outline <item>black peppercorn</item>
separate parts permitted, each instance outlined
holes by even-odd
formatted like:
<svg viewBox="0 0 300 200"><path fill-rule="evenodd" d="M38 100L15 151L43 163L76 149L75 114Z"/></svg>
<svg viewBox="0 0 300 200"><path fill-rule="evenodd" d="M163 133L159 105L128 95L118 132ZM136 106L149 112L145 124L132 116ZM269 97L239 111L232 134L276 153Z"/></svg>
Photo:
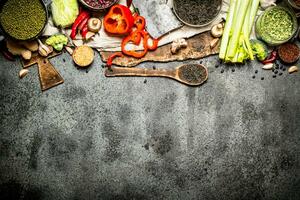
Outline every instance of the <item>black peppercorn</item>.
<svg viewBox="0 0 300 200"><path fill-rule="evenodd" d="M255 79L255 76L252 76L253 79Z"/></svg>
<svg viewBox="0 0 300 200"><path fill-rule="evenodd" d="M261 80L264 80L264 77L261 77Z"/></svg>
<svg viewBox="0 0 300 200"><path fill-rule="evenodd" d="M273 72L276 74L279 72L276 70Z"/></svg>
<svg viewBox="0 0 300 200"><path fill-rule="evenodd" d="M222 68L221 73L224 73L224 69L223 70Z"/></svg>
<svg viewBox="0 0 300 200"><path fill-rule="evenodd" d="M276 78L276 75L273 75L273 78Z"/></svg>
<svg viewBox="0 0 300 200"><path fill-rule="evenodd" d="M277 75L281 76L283 73L281 72Z"/></svg>
<svg viewBox="0 0 300 200"><path fill-rule="evenodd" d="M235 72L235 69L233 67L232 72Z"/></svg>
<svg viewBox="0 0 300 200"><path fill-rule="evenodd" d="M258 70L255 70L255 74L259 73L258 72Z"/></svg>

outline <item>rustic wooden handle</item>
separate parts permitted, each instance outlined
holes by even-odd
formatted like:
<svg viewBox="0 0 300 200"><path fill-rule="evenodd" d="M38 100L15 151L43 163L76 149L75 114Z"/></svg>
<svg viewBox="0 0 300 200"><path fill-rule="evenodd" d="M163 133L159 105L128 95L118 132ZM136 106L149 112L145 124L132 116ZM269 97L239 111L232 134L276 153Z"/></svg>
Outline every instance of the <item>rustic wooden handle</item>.
<svg viewBox="0 0 300 200"><path fill-rule="evenodd" d="M122 76L133 76L152 77L164 77L175 78L176 74L175 70L167 70L163 69L159 70L150 69L136 68L129 68L117 67L113 67L110 69L106 69L105 74L105 76L109 77Z"/></svg>

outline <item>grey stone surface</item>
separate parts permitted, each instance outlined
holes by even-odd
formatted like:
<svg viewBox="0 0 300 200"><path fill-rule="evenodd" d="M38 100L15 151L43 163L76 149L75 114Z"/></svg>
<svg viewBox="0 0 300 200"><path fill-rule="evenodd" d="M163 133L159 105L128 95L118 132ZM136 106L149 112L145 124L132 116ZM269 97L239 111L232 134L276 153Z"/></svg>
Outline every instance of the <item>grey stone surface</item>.
<svg viewBox="0 0 300 200"><path fill-rule="evenodd" d="M299 74L290 75L286 72L281 76L274 79L271 72L262 71L259 65L253 63L238 67L227 66L224 73L220 73L221 67L215 68L217 57L213 56L202 60L209 70L209 80L203 86L194 88L186 86L172 80L160 78L105 78L99 55L88 71L74 68L69 54L65 54L51 60L65 80L64 84L42 93L40 89L36 66L30 69L30 74L20 81L17 74L21 68L20 62L9 62L0 57L0 182L0 199L146 199L214 199L218 200L245 199L300 200L300 89L300 79ZM164 64L145 63L142 67L174 67L180 64L175 62ZM252 79L255 69L259 70L256 79Z"/></svg>

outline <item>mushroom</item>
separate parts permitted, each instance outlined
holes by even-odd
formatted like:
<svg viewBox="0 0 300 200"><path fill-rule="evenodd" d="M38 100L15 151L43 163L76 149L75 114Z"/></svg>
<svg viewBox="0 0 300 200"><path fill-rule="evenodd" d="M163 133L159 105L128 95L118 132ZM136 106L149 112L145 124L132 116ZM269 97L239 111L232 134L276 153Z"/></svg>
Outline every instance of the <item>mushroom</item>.
<svg viewBox="0 0 300 200"><path fill-rule="evenodd" d="M184 38L181 38L174 40L171 45L171 52L172 54L176 54L180 49L185 48L187 47L187 43L185 39Z"/></svg>
<svg viewBox="0 0 300 200"><path fill-rule="evenodd" d="M212 27L211 32L212 36L216 38L220 38L223 34L223 26L220 22L220 24L217 24Z"/></svg>
<svg viewBox="0 0 300 200"><path fill-rule="evenodd" d="M101 24L102 26L101 20L97 18L90 18L88 21L88 27L89 31L96 33L99 32L100 28L101 30Z"/></svg>

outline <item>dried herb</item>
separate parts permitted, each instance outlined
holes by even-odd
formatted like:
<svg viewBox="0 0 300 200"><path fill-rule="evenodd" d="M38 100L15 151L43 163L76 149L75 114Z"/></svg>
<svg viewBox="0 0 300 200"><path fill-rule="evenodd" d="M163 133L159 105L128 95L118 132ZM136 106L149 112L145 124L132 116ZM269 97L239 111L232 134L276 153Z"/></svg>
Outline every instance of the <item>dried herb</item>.
<svg viewBox="0 0 300 200"><path fill-rule="evenodd" d="M11 36L16 39L22 40L26 40L31 39L38 35L42 30L46 22L46 12L44 7L40 0L8 0L3 6L0 12L0 22L5 32Z"/></svg>
<svg viewBox="0 0 300 200"><path fill-rule="evenodd" d="M185 22L192 25L203 25L208 23L214 19L218 14L221 7L222 1L220 0L174 0L174 9L179 18Z"/></svg>
<svg viewBox="0 0 300 200"><path fill-rule="evenodd" d="M184 80L191 83L198 83L205 79L206 74L203 68L196 64L189 64L182 66L179 70L179 74L178 74L180 79Z"/></svg>

